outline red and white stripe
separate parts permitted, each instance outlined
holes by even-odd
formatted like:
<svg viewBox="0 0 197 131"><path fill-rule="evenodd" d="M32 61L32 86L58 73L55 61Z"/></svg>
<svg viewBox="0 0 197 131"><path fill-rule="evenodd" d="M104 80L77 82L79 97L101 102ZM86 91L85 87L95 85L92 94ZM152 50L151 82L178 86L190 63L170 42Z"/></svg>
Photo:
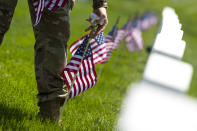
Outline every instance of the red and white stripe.
<svg viewBox="0 0 197 131"><path fill-rule="evenodd" d="M114 42L111 35L107 35L106 39L105 40L107 52L107 60L105 62L109 60L111 56L112 52L112 51L114 48L115 43Z"/></svg>
<svg viewBox="0 0 197 131"><path fill-rule="evenodd" d="M125 39L126 41L126 46L130 53L131 52L138 50L142 50L143 48L143 40L141 30L140 30L137 28L133 28L130 33L128 33Z"/></svg>
<svg viewBox="0 0 197 131"><path fill-rule="evenodd" d="M93 60L95 65L99 64L107 60L107 53L106 44L105 43L100 45L93 39L94 40L92 40L90 45L91 45L92 52L93 54Z"/></svg>
<svg viewBox="0 0 197 131"><path fill-rule="evenodd" d="M96 73L94 69L93 59L94 58L90 57L82 61L81 66L80 65L80 62L82 58L81 56L76 56L78 55L74 56L65 68L63 74L64 79L66 84L68 88L71 88L71 93L70 91L69 97L72 98L76 96L90 88L94 87L97 81L97 78ZM73 87L71 87L72 83L74 79L74 77L77 72L77 70L78 72L76 79L74 82ZM79 72L78 70L79 66L80 66Z"/></svg>
<svg viewBox="0 0 197 131"><path fill-rule="evenodd" d="M36 21L34 25L34 26L38 24L40 22L41 18L45 5L45 1L43 0L36 0L34 4L36 15Z"/></svg>
<svg viewBox="0 0 197 131"><path fill-rule="evenodd" d="M47 8L51 11L55 11L60 7L64 7L68 0L47 0L46 8Z"/></svg>
<svg viewBox="0 0 197 131"><path fill-rule="evenodd" d="M117 49L120 44L125 37L126 36L126 32L128 31L121 29L117 31L117 35L114 41L114 44L113 49Z"/></svg>
<svg viewBox="0 0 197 131"><path fill-rule="evenodd" d="M51 11L56 11L58 8L63 7L65 6L68 1L69 0L35 0L33 4L34 8L35 8L36 16L36 20L34 26L38 25L41 19L43 11L44 11L44 8L46 8Z"/></svg>
<svg viewBox="0 0 197 131"><path fill-rule="evenodd" d="M70 51L73 57L78 48L83 42L87 35L90 35L88 34L84 36L78 40L74 42L73 43L70 47Z"/></svg>
<svg viewBox="0 0 197 131"><path fill-rule="evenodd" d="M143 15L140 21L142 31L143 30L147 30L151 27L157 24L157 17L155 13L152 12L148 12L144 14L144 17Z"/></svg>

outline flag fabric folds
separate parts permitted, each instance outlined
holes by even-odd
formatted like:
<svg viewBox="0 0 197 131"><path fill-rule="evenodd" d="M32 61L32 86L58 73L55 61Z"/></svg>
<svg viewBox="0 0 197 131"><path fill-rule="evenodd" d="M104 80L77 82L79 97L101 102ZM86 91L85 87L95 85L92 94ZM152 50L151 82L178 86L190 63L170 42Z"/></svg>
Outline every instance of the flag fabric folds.
<svg viewBox="0 0 197 131"><path fill-rule="evenodd" d="M88 43L89 36L85 36L85 37L82 43L78 48L74 55L64 69L63 73L63 77L68 88L69 89L71 88L71 91L69 95L69 98L72 98L76 96L90 88L94 87L97 81L97 78L93 61L93 55L91 47L89 45L86 53L83 59L83 55L85 51L85 49ZM73 86L72 88L72 83L74 79L75 79ZM74 77L76 73L76 80Z"/></svg>
<svg viewBox="0 0 197 131"><path fill-rule="evenodd" d="M41 21L42 14L44 10L44 8L46 8L51 11L55 11L60 7L64 7L68 1L69 0L34 0L34 3L33 4L35 9L36 15L36 20L34 25L35 27L38 23L39 25L40 19Z"/></svg>
<svg viewBox="0 0 197 131"><path fill-rule="evenodd" d="M94 65L100 64L101 63L107 60L107 51L105 41L104 32L101 33L94 38L90 40L90 46L92 50L93 55L93 59ZM73 43L70 47L70 51L72 55L73 56L77 50L78 48L83 42L86 37L90 35L88 34L84 36L78 40Z"/></svg>
<svg viewBox="0 0 197 131"><path fill-rule="evenodd" d="M117 49L120 44L125 37L126 35L129 23L129 21L125 23L122 27L122 28L117 31L117 33L116 37L114 41L114 45L113 49Z"/></svg>
<svg viewBox="0 0 197 131"><path fill-rule="evenodd" d="M142 16L140 20L141 24L141 29L143 30L147 30L151 27L157 24L157 17L155 13L153 12L148 12L146 13Z"/></svg>
<svg viewBox="0 0 197 131"><path fill-rule="evenodd" d="M105 40L107 52L107 57L106 61L103 62L105 62L109 61L112 51L115 47L116 45L115 46L115 41L117 37L118 29L117 24L115 24L110 31L106 37Z"/></svg>
<svg viewBox="0 0 197 131"><path fill-rule="evenodd" d="M127 34L125 38L126 42L126 46L129 52L132 52L136 50L142 50L143 46L143 40L141 31L140 22L139 18L135 18L130 24L128 28L128 30Z"/></svg>
<svg viewBox="0 0 197 131"><path fill-rule="evenodd" d="M148 29L156 23L156 16L153 14L148 13L150 14L145 13L144 16L140 18L138 13L136 16L133 21L128 20L122 27L122 28L118 30L117 23L114 25L106 37L105 39L104 32L101 33L94 38L89 38L90 34L88 34L82 37L73 43L70 47L70 51L72 55L72 57L70 61L66 66L63 72L63 77L67 86L71 91L68 98L72 98L76 96L90 88L94 87L97 81L97 78L95 70L95 65L109 61L110 58L112 53L112 50L117 49L122 40L125 39L127 49L131 52L138 50L142 50L143 46L142 30ZM88 48L84 58L83 59L83 54L87 45L88 43Z"/></svg>

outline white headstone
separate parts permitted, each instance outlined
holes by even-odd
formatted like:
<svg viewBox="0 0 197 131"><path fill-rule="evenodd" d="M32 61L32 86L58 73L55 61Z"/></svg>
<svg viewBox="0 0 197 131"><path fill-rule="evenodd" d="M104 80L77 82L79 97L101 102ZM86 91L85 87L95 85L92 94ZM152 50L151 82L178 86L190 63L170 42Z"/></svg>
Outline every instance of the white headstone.
<svg viewBox="0 0 197 131"><path fill-rule="evenodd" d="M132 86L130 91L129 91L125 100L122 106L122 109L118 123L118 130L121 131L197 131L197 123L196 125L197 117L197 101L187 96L173 92L171 92L164 88L159 88L156 86L142 82L136 86Z"/></svg>
<svg viewBox="0 0 197 131"><path fill-rule="evenodd" d="M174 57L178 59L181 59L183 56L186 44L186 43L182 40L183 32L181 29L182 25L179 22L178 16L177 16L175 12L172 8L166 7L163 11L162 19L161 28L155 40L154 46L153 47L153 51L159 52L166 55Z"/></svg>
<svg viewBox="0 0 197 131"><path fill-rule="evenodd" d="M154 46L147 63L143 76L143 80L138 84L134 86L131 86L126 98L122 106L120 117L118 123L118 130L123 131L197 131L197 101L190 97L186 96L184 92L188 90L192 77L193 69L191 65L180 61L183 55L186 44L182 39L183 31L181 31L181 25L179 22L178 17L175 13L173 9L169 8L165 8L163 12L163 16L162 27L160 32L157 36Z"/></svg>
<svg viewBox="0 0 197 131"><path fill-rule="evenodd" d="M153 83L159 84L159 85L175 89L180 91L185 92L188 90L191 81L193 70L193 69L191 65L177 60L170 57L165 56L157 53L151 53L144 71L143 78L145 80L147 80Z"/></svg>

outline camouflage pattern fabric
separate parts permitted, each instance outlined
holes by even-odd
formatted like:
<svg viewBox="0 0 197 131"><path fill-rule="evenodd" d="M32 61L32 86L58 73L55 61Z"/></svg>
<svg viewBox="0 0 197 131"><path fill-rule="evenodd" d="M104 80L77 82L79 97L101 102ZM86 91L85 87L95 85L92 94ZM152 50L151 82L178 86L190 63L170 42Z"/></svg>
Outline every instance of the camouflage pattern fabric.
<svg viewBox="0 0 197 131"><path fill-rule="evenodd" d="M65 85L64 81L62 77L62 72L65 65L65 55L67 46L67 42L69 38L70 34L69 14L74 4L74 0L69 0L68 4L63 8L59 8L56 12L52 12L46 9L44 10L42 18L39 24L35 27L33 27L34 32L36 41L34 48L35 58L35 70L38 92L38 103L56 99L57 98L64 98L67 94L67 89ZM4 35L9 28L12 18L17 2L17 0L0 0L0 40L2 40ZM32 20L33 24L35 21L35 11L33 5L33 0L28 0L29 7Z"/></svg>
<svg viewBox="0 0 197 131"><path fill-rule="evenodd" d="M37 26L33 27L35 37L36 41L34 48L35 58L35 70L37 85L38 93L37 98L38 96L38 103L52 100L59 98L63 100L67 94L67 90L66 86L62 77L62 72L65 65L65 55L67 47L67 42L69 38L70 34L69 14L74 4L74 0L69 0L67 5L65 7L57 9L55 12L49 11L48 9L44 9L41 21ZM9 28L17 2L17 0L0 0L0 45L2 41L5 34ZM34 0L28 0L29 7L32 23L35 23L36 16L33 4ZM107 7L106 0L94 0L94 8Z"/></svg>
<svg viewBox="0 0 197 131"><path fill-rule="evenodd" d="M4 35L7 31L9 29L10 25L13 15L16 5L18 0L0 0L0 45L1 45Z"/></svg>
<svg viewBox="0 0 197 131"><path fill-rule="evenodd" d="M34 26L34 31L36 42L34 47L35 53L35 69L38 91L38 95L37 95L39 102L43 102L56 99L56 98L60 98L60 99L65 97L67 93L66 86L62 77L62 72L65 65L65 55L67 46L67 42L69 38L70 34L69 14L74 3L72 0L69 0L68 4L63 8L59 8L54 12L52 12L47 9L44 10L42 18L39 24L35 27ZM35 22L36 17L33 5L33 0L29 0L29 5L31 17L32 19L32 23L36 23Z"/></svg>

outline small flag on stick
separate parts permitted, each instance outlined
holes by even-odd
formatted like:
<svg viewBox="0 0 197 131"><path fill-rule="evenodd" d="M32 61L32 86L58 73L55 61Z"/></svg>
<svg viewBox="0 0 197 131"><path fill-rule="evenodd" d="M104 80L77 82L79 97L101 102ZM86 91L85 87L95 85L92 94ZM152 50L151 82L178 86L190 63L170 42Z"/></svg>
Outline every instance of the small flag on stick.
<svg viewBox="0 0 197 131"><path fill-rule="evenodd" d="M88 89L93 87L96 83L97 82L97 78L94 66L93 59L92 49L91 49L90 45L87 45L89 40L89 36L86 36L82 43L78 48L74 55L66 66L63 72L63 76L67 86L71 91L70 90L69 98L72 98L78 95ZM84 51L85 53L86 46L88 46L87 50L84 56L83 58L83 55Z"/></svg>
<svg viewBox="0 0 197 131"><path fill-rule="evenodd" d="M106 45L107 53L107 57L106 61L103 62L105 62L109 61L112 51L115 47L114 48L115 44L115 41L117 37L118 29L117 25L119 21L120 17L118 17L116 23L115 24L110 31L106 37L105 41Z"/></svg>
<svg viewBox="0 0 197 131"><path fill-rule="evenodd" d="M95 85L96 81L96 75L94 67L92 54L89 42L90 42L91 39L89 38L93 35L93 31L96 29L93 29L89 34L90 36L85 39L82 45L83 46L80 46L76 53L69 63L65 68L63 72L63 76L68 87L68 94L65 99L62 109L59 116L59 121L61 121L61 117L63 113L65 106L69 98L72 98L81 92L84 87L82 87L81 83L79 84L79 82L78 80L76 85L76 82L77 78L83 80L84 80L83 77L88 83L88 80L90 80L88 76L92 74L94 74L95 78L94 80L92 79L90 81L94 83L91 83L92 86L87 85L85 85L85 89L87 90L89 86L89 88L93 87ZM81 65L82 66L85 68L82 71L81 69ZM76 87L78 84L81 87ZM78 73L80 73L80 69L81 70L81 74ZM75 89L73 87L75 84ZM85 70L87 71L85 74ZM73 74L74 72L74 76ZM82 74L83 72L83 76ZM69 81L70 80L72 81ZM83 83L84 81L82 82Z"/></svg>
<svg viewBox="0 0 197 131"><path fill-rule="evenodd" d="M105 41L104 32L101 33L94 38L90 40L90 46L92 50L93 55L93 59L94 65L99 64L107 60L107 51ZM79 47L83 42L87 35L88 36L90 35L88 34L84 36L83 37L76 41L71 45L70 50L70 51L73 56Z"/></svg>
<svg viewBox="0 0 197 131"><path fill-rule="evenodd" d="M126 46L130 53L131 52L132 52L136 50L142 50L143 46L143 41L140 25L140 20L138 14L137 15L133 21L131 23L128 28L128 31L125 39L126 41Z"/></svg>
<svg viewBox="0 0 197 131"><path fill-rule="evenodd" d="M157 24L157 15L153 12L148 12L144 14L140 19L141 25L141 29L143 30L147 30L151 27Z"/></svg>
<svg viewBox="0 0 197 131"><path fill-rule="evenodd" d="M130 21L128 20L122 27L122 28L117 31L117 33L116 37L114 41L114 45L113 49L117 49L120 44L125 37L127 32L127 31Z"/></svg>

